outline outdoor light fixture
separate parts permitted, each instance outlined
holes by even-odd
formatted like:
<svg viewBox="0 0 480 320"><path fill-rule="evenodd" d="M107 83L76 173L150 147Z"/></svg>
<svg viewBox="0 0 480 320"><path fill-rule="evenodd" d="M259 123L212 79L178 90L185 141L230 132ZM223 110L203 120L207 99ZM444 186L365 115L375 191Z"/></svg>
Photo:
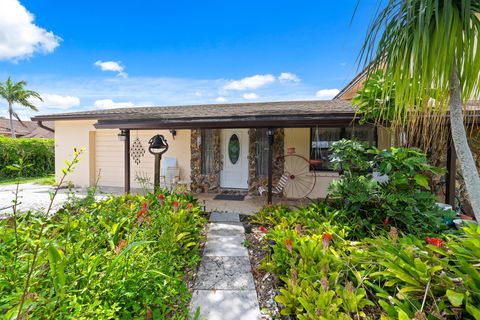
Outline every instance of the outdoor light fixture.
<svg viewBox="0 0 480 320"><path fill-rule="evenodd" d="M122 129L122 131L121 129L119 134L118 132L118 140L121 141L125 141L126 139L126 135L127 135L125 130Z"/></svg>
<svg viewBox="0 0 480 320"><path fill-rule="evenodd" d="M273 146L274 134L274 129L272 128L268 128L266 131L266 132L268 139L270 147L272 144Z"/></svg>
<svg viewBox="0 0 480 320"><path fill-rule="evenodd" d="M175 139L176 134L177 136L177 131L175 129L171 129L169 130L172 135L172 138Z"/></svg>
<svg viewBox="0 0 480 320"><path fill-rule="evenodd" d="M154 188L156 192L160 187L160 170L161 158L164 153L168 150L168 144L166 140L163 135L158 134L154 136L149 140L149 149L148 147L149 152L155 156L154 177Z"/></svg>

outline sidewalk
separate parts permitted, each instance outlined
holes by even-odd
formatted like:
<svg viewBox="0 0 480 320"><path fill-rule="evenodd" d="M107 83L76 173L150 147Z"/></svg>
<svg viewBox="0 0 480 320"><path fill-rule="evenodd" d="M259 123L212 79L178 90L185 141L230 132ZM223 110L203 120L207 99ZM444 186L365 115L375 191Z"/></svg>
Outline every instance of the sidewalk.
<svg viewBox="0 0 480 320"><path fill-rule="evenodd" d="M210 219L209 230L202 260L199 267L190 308L192 317L194 316L198 307L200 308L200 319L217 320L251 320L260 319L260 311L247 249L242 245L245 239L243 227L239 219L239 215L235 213L212 213Z"/></svg>

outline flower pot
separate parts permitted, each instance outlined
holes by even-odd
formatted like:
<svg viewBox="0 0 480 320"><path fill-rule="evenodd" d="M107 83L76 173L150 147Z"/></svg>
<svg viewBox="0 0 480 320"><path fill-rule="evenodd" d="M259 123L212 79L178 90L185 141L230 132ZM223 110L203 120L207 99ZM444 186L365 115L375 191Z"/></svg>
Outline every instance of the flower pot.
<svg viewBox="0 0 480 320"><path fill-rule="evenodd" d="M322 160L309 160L310 165L315 166L317 166L322 164Z"/></svg>

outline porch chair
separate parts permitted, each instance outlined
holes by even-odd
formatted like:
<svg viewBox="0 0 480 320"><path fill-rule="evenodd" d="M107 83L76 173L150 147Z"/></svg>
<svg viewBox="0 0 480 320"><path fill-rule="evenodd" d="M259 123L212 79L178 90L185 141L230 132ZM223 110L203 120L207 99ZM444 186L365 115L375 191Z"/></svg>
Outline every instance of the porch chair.
<svg viewBox="0 0 480 320"><path fill-rule="evenodd" d="M177 166L177 161L176 157L165 157L162 159L161 170L161 174L160 179L162 187L167 187L165 188L171 189L174 183L180 179L180 174L179 169Z"/></svg>
<svg viewBox="0 0 480 320"><path fill-rule="evenodd" d="M279 180L277 185L273 187L272 188L272 194L275 195L281 195L287 185L289 177L285 174L283 174ZM260 195L263 196L267 194L268 190L268 186L260 186L258 189Z"/></svg>

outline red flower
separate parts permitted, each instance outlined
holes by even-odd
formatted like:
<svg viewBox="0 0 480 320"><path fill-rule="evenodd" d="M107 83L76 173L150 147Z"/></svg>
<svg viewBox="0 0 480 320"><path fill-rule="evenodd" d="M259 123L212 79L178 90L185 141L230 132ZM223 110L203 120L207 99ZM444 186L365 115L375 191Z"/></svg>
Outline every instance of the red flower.
<svg viewBox="0 0 480 320"><path fill-rule="evenodd" d="M189 211L193 208L193 204L192 203L188 203L187 207L187 211Z"/></svg>
<svg viewBox="0 0 480 320"><path fill-rule="evenodd" d="M147 202L143 202L142 205L142 211L147 211L148 209L148 203Z"/></svg>
<svg viewBox="0 0 480 320"><path fill-rule="evenodd" d="M177 201L174 201L173 206L176 208L178 208L179 204Z"/></svg>
<svg viewBox="0 0 480 320"><path fill-rule="evenodd" d="M326 251L328 249L330 241L332 237L332 235L328 233L323 233L322 238L322 243L324 251Z"/></svg>
<svg viewBox="0 0 480 320"><path fill-rule="evenodd" d="M120 240L118 244L115 248L116 254L119 255L122 249L123 249L127 246L128 242L127 241L122 239L123 240Z"/></svg>
<svg viewBox="0 0 480 320"><path fill-rule="evenodd" d="M388 226L390 222L388 217L383 220L383 224L387 226L387 224Z"/></svg>
<svg viewBox="0 0 480 320"><path fill-rule="evenodd" d="M290 239L286 239L288 240L285 240L285 243L287 248L291 255L292 253L292 243Z"/></svg>
<svg viewBox="0 0 480 320"><path fill-rule="evenodd" d="M164 199L164 195L163 194L159 194L158 196L157 194L157 198L159 201L163 201Z"/></svg>
<svg viewBox="0 0 480 320"><path fill-rule="evenodd" d="M443 247L443 241L439 238L435 238L427 237L426 240L427 243L431 245L433 245L437 247Z"/></svg>
<svg viewBox="0 0 480 320"><path fill-rule="evenodd" d="M260 226L259 229L261 232L266 234L267 233L268 233L267 229L263 226Z"/></svg>
<svg viewBox="0 0 480 320"><path fill-rule="evenodd" d="M151 222L151 218L152 217L148 216L147 215L146 220L149 224Z"/></svg>

